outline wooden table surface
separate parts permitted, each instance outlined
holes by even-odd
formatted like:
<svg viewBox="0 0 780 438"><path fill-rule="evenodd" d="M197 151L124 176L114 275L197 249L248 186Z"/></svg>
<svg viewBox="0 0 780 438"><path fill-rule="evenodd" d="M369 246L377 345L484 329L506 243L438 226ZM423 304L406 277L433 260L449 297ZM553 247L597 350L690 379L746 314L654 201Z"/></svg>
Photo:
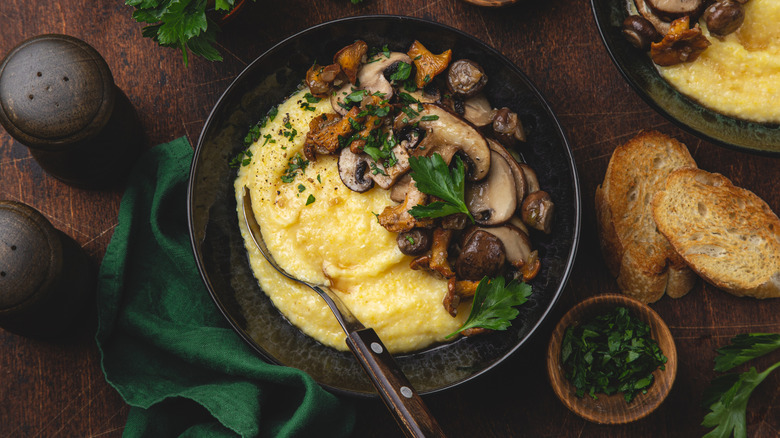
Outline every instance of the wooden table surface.
<svg viewBox="0 0 780 438"><path fill-rule="evenodd" d="M22 40L44 33L65 33L85 40L105 57L118 84L139 112L148 147L185 135L194 145L211 108L234 77L256 57L282 39L309 26L340 17L364 14L401 14L434 20L458 28L492 45L523 69L551 104L569 138L578 167L583 196L582 237L573 274L548 324L542 327L532 343L487 375L454 389L425 398L450 437L696 437L707 431L699 425L706 412L699 406L702 393L715 374L712 369L714 351L740 332L780 332L780 300L739 299L701 283L682 300L663 299L652 306L666 320L676 341L679 357L678 377L669 398L655 414L626 426L602 426L586 422L567 410L554 395L544 369L544 350L554 324L566 310L585 297L617 290L598 249L593 199L613 149L641 129L657 129L684 141L701 168L723 174L762 197L776 211L780 211L780 159L757 156L718 147L686 133L655 112L634 93L611 62L598 35L589 5L585 0L522 1L504 9L482 9L458 0L367 0L355 6L348 0L259 0L219 35L218 44L225 61L214 63L191 58L189 68L183 68L179 51L159 47L141 36L141 26L130 19L132 10L120 0L85 1L1 0L0 5L0 54L4 55ZM104 380L94 339L94 315L71 335L57 342L29 339L0 330L0 437L120 437L129 408ZM44 173L25 148L0 129L0 199L22 201L41 211L54 225L77 241L96 264L100 262L114 230L122 189L91 191L70 188ZM780 372L775 372L754 392L748 407L748 436L773 437L780 435ZM381 403L360 403L354 437L399 437L399 431ZM770 364L770 357L755 362L760 370Z"/></svg>

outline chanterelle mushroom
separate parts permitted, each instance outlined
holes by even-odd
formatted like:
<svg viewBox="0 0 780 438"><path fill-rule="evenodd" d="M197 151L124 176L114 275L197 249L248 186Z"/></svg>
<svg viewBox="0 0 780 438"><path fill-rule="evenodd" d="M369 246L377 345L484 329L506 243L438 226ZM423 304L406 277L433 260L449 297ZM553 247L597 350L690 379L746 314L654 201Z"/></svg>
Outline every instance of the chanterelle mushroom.
<svg viewBox="0 0 780 438"><path fill-rule="evenodd" d="M438 152L448 164L457 151L461 151L468 159L470 166L468 178L473 181L481 180L487 176L490 166L490 149L486 139L473 125L435 104L420 104L416 106L421 109L418 116L412 119L404 114L397 116L394 127L400 130L404 125L418 123L418 127L425 131L424 138L410 154L417 156L421 155L428 156Z"/></svg>

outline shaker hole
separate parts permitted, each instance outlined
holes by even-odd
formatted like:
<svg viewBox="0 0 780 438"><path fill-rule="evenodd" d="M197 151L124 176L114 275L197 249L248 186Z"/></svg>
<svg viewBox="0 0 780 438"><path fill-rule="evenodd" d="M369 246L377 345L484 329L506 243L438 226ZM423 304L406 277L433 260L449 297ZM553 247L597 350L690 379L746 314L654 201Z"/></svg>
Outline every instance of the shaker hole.
<svg viewBox="0 0 780 438"><path fill-rule="evenodd" d="M11 248L11 250L16 250L17 248L17 246L16 245L12 245Z"/></svg>
<svg viewBox="0 0 780 438"><path fill-rule="evenodd" d="M29 100L33 100L34 98L35 97L31 94L29 95L28 96Z"/></svg>
<svg viewBox="0 0 780 438"><path fill-rule="evenodd" d="M39 78L40 76L41 78L42 74L41 72L37 72L36 74Z"/></svg>
<svg viewBox="0 0 780 438"><path fill-rule="evenodd" d="M66 75L64 78L63 76L63 81L68 82L69 80L69 79Z"/></svg>

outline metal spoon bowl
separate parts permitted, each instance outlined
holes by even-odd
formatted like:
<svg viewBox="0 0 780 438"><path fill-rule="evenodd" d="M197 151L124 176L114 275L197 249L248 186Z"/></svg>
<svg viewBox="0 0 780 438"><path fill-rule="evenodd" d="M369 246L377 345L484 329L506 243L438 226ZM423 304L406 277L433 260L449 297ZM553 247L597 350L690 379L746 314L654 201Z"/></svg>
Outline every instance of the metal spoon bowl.
<svg viewBox="0 0 780 438"><path fill-rule="evenodd" d="M255 217L252 209L250 191L246 186L242 197L243 216L251 237L261 254L279 273L292 280L307 286L315 292L326 302L346 334L346 343L364 370L384 402L407 437L445 437L444 433L420 396L410 383L373 329L365 327L351 312L331 289L326 285L316 285L299 279L291 275L277 264L264 242L260 226Z"/></svg>

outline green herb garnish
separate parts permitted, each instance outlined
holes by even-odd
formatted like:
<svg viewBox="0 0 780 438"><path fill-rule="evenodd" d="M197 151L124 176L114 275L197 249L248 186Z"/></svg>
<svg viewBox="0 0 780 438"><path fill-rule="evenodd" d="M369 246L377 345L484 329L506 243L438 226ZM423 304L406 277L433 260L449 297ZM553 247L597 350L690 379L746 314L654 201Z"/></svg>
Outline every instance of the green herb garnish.
<svg viewBox="0 0 780 438"><path fill-rule="evenodd" d="M703 394L703 406L711 411L704 417L702 425L706 427L715 427L703 438L747 438L746 415L747 405L752 392L769 374L780 366L779 361L760 373L753 367L741 374L731 373L720 376L713 380L710 386ZM719 354L715 360L715 371L726 371L747 361L769 353L780 348L780 333L751 333L739 335L731 339L731 344L717 350Z"/></svg>
<svg viewBox="0 0 780 438"><path fill-rule="evenodd" d="M435 153L430 157L410 157L409 162L411 169L411 176L416 183L418 190L424 193L438 197L442 200L425 205L417 205L408 211L414 218L436 218L458 213L465 213L474 222L473 217L466 206L464 193L465 167L461 159L456 155L454 160L455 166L451 171L440 154Z"/></svg>
<svg viewBox="0 0 780 438"><path fill-rule="evenodd" d="M427 116L422 116L420 119L420 121L434 121L439 119L439 116L437 115L425 115Z"/></svg>
<svg viewBox="0 0 780 438"><path fill-rule="evenodd" d="M532 293L530 285L513 280L506 284L503 276L492 279L484 277L477 286L469 316L461 328L446 337L449 338L465 330L472 328L484 328L494 330L505 330L510 326L512 321L520 312L513 307L523 304Z"/></svg>
<svg viewBox="0 0 780 438"><path fill-rule="evenodd" d="M316 198L312 195L310 194L308 197L305 205L307 206L315 202Z"/></svg>
<svg viewBox="0 0 780 438"><path fill-rule="evenodd" d="M396 71L391 74L389 78L390 81L403 81L409 78L411 71L411 64L403 62L398 62Z"/></svg>
<svg viewBox="0 0 780 438"><path fill-rule="evenodd" d="M623 393L626 402L631 402L638 393L645 393L654 379L652 373L658 368L665 369L666 358L655 340L651 337L649 325L631 315L627 308L618 307L583 324L574 325L567 328L562 342L561 359L566 377L576 387L576 395L581 398L586 393L596 400L599 393L608 394Z"/></svg>
<svg viewBox="0 0 780 438"><path fill-rule="evenodd" d="M206 14L207 4L205 0L196 1L184 0L173 1L169 0L126 0L125 4L135 8L132 16L136 21L149 24L142 29L142 35L152 39L161 46L179 48L182 52L184 65L188 66L188 50L195 54L211 61L221 61L222 57L214 47L219 27L217 23L209 19ZM228 12L235 6L237 0L216 0L213 4L214 10Z"/></svg>
<svg viewBox="0 0 780 438"><path fill-rule="evenodd" d="M288 183L292 182L295 178L296 174L300 173L304 175L305 170L309 163L309 161L304 159L298 152L294 156L289 159L288 163L288 167L285 172L280 178L283 182Z"/></svg>

